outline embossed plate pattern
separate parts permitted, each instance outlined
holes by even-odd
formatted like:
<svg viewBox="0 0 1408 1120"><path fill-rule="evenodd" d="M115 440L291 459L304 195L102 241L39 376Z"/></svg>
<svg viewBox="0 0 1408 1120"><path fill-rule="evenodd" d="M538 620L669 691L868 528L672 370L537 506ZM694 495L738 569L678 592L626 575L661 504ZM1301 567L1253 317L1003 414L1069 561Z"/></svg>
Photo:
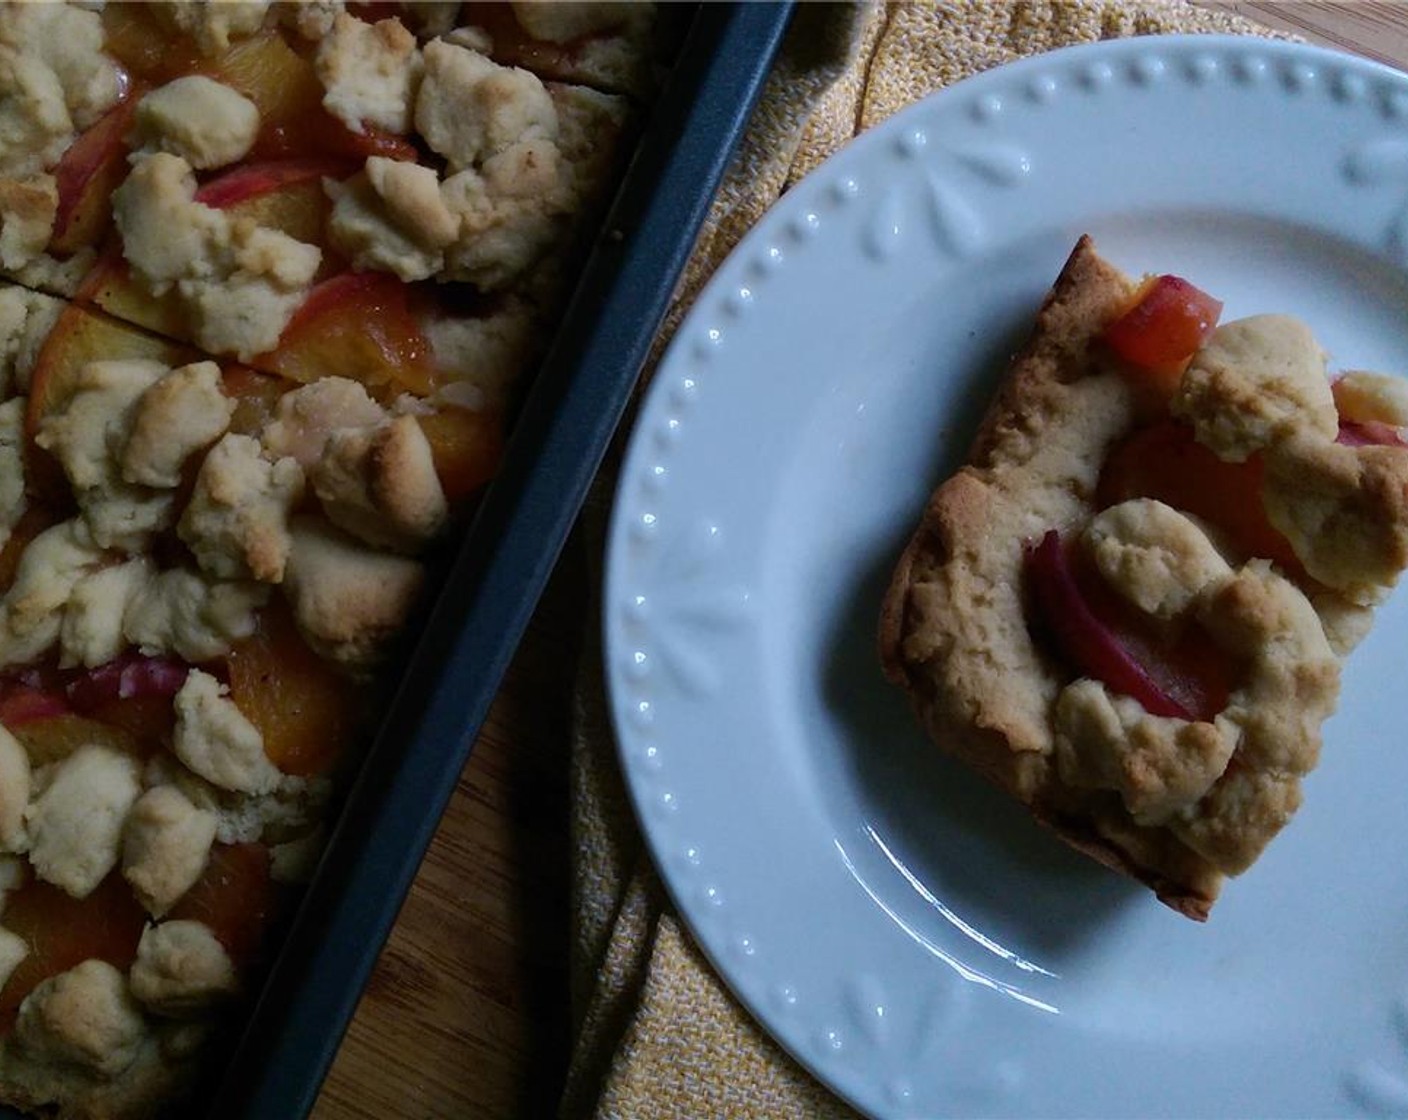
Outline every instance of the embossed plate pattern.
<svg viewBox="0 0 1408 1120"><path fill-rule="evenodd" d="M1230 885L1208 926L1194 925L1040 833L1020 811L923 743L899 694L882 680L873 651L877 607L891 567L932 486L955 466L1004 364L1077 235L1086 231L1126 270L1182 272L1225 300L1228 318L1268 310L1309 321L1337 365L1408 373L1408 77L1373 64L1308 47L1224 38L1161 38L1075 48L996 70L914 106L866 134L787 195L721 268L677 336L643 408L622 475L610 540L604 621L611 702L624 767L641 822L676 904L730 987L778 1040L832 1088L869 1114L888 1116L1333 1116L1408 1112L1408 861L1402 860L1408 697L1398 679L1408 652L1408 593L1381 609L1375 632L1354 656L1303 811L1254 870Z"/></svg>

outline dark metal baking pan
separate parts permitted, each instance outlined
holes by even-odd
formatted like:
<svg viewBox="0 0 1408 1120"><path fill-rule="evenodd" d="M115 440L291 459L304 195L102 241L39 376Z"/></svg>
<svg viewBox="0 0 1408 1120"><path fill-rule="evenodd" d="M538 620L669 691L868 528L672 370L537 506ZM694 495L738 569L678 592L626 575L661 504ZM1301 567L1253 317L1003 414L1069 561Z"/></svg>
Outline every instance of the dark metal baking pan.
<svg viewBox="0 0 1408 1120"><path fill-rule="evenodd" d="M317 875L307 891L219 1084L212 1086L208 1116L222 1120L296 1118L308 1112L469 754L492 699L606 450L736 142L746 125L790 15L788 4L701 5L661 95L655 104L555 340L522 407L502 468L471 524L405 662L404 675L381 728L348 794Z"/></svg>

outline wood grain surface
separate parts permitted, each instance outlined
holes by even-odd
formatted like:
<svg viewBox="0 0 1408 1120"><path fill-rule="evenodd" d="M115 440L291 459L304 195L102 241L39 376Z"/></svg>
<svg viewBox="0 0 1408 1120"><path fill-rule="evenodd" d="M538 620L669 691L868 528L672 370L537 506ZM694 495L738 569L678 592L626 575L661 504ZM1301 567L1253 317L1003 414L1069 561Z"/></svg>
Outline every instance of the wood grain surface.
<svg viewBox="0 0 1408 1120"><path fill-rule="evenodd" d="M315 1120L491 1120L552 1115L568 1055L568 733L573 666L584 619L585 570L579 548L570 546L512 667L364 997L313 1113ZM1408 69L1408 3L1247 0L1203 5L1230 10L1282 30Z"/></svg>

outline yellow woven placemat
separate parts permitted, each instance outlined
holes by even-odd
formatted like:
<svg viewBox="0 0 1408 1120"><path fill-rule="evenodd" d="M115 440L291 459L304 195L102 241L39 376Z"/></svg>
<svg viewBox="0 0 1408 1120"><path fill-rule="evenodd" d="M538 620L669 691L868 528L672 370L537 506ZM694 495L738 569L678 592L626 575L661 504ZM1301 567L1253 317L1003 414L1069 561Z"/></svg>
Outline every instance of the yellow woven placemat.
<svg viewBox="0 0 1408 1120"><path fill-rule="evenodd" d="M574 928L572 968L575 1047L560 1112L561 1120L595 1117L629 1120L847 1118L856 1115L797 1066L735 1003L672 912L636 829L619 772L606 707L595 623L578 691L573 758ZM933 0L894 6L810 4L800 6L754 119L718 196L657 343L657 356L713 270L781 193L857 134L915 100L1000 63L1068 45L1130 35L1175 32L1265 33L1247 21L1175 0ZM603 478L587 510L588 545L599 552L611 480Z"/></svg>

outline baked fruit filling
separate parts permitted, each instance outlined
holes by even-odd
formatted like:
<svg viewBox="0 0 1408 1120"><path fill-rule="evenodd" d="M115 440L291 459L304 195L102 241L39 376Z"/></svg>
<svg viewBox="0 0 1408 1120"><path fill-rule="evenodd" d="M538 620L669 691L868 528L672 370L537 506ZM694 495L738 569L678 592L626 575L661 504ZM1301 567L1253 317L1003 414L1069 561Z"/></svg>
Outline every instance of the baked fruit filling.
<svg viewBox="0 0 1408 1120"><path fill-rule="evenodd" d="M1299 807L1302 778L1317 764L1323 722L1336 709L1342 660L1367 631L1373 611L1408 563L1408 391L1399 379L1365 372L1327 376L1327 358L1304 323L1264 314L1218 325L1221 303L1179 277L1158 277L1138 285L1099 257L1088 237L1077 245L978 435L967 465L937 490L898 568L884 607L880 638L887 673L906 689L932 737L1028 804L1035 816L1078 848L1152 886L1162 900L1190 917L1206 919L1225 878L1245 871Z"/></svg>
<svg viewBox="0 0 1408 1120"><path fill-rule="evenodd" d="M64 1118L176 1115L245 997L254 994L280 921L319 860L331 811L377 713L385 663L428 583L427 554L464 520L498 466L523 384L551 335L582 247L618 174L637 104L657 79L661 22L650 4L228 2L112 5L0 3L0 477L0 1102Z"/></svg>

